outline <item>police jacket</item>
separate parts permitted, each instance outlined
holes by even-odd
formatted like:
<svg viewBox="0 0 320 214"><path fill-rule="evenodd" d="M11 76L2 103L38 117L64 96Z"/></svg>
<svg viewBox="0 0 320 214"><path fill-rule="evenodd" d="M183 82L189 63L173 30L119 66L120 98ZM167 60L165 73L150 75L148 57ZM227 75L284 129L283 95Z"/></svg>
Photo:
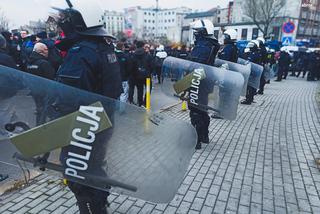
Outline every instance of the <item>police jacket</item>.
<svg viewBox="0 0 320 214"><path fill-rule="evenodd" d="M32 53L29 58L27 65L27 72L31 74L45 78L52 80L55 78L55 73L56 73L53 67L47 59L47 58L36 52L32 52Z"/></svg>
<svg viewBox="0 0 320 214"><path fill-rule="evenodd" d="M237 63L238 59L238 50L237 46L233 43L228 43L222 48L224 49L220 52L219 53L218 58L224 60L232 62Z"/></svg>
<svg viewBox="0 0 320 214"><path fill-rule="evenodd" d="M220 46L217 40L214 39L201 36L197 36L196 38L195 45L188 58L189 60L200 63L210 65L214 65L214 62L217 54L219 50ZM196 102L201 105L206 106L208 105L208 95L213 92L214 82L213 84L212 80L207 79L203 79L200 84L198 94L197 92L198 99ZM200 110L192 106L189 106L189 109L194 112L201 114L207 111L207 110L200 106Z"/></svg>
<svg viewBox="0 0 320 214"><path fill-rule="evenodd" d="M290 59L290 55L286 52L282 51L280 54L280 57L278 61L279 65L279 67L287 69L288 67L289 69Z"/></svg>
<svg viewBox="0 0 320 214"><path fill-rule="evenodd" d="M214 65L215 58L220 48L218 41L212 38L209 38L201 36L197 36L196 38L195 45L188 58L189 60L200 63L210 65Z"/></svg>
<svg viewBox="0 0 320 214"><path fill-rule="evenodd" d="M6 66L9 67L16 69L17 69L17 67L15 63L13 58L9 55L7 54L6 50L2 49L0 49L0 65Z"/></svg>
<svg viewBox="0 0 320 214"><path fill-rule="evenodd" d="M129 79L130 73L130 60L128 55L122 51L116 50L115 53L117 57L120 66L120 70L121 76L122 81L127 81Z"/></svg>
<svg viewBox="0 0 320 214"><path fill-rule="evenodd" d="M259 53L261 58L261 64L263 65L267 63L268 61L267 55L268 55L266 48L262 43L259 49Z"/></svg>
<svg viewBox="0 0 320 214"><path fill-rule="evenodd" d="M106 96L115 99L119 97L122 92L121 76L119 64L112 44L108 44L103 40L91 40L87 39L76 42L68 52L63 64L62 64L57 73L57 81L61 82L68 85L88 91Z"/></svg>
<svg viewBox="0 0 320 214"><path fill-rule="evenodd" d="M244 58L251 62L255 63L256 64L261 64L261 56L257 48L252 48L251 47L250 52L246 53L244 56Z"/></svg>

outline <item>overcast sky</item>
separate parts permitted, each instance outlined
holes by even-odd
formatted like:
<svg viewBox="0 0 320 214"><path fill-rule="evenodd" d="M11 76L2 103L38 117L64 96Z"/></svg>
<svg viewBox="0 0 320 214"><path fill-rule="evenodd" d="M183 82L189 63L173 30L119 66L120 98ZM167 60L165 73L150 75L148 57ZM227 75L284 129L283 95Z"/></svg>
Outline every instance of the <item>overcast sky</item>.
<svg viewBox="0 0 320 214"><path fill-rule="evenodd" d="M17 27L21 25L27 24L31 20L46 19L48 14L50 3L51 5L52 0L0 0L0 7L10 21L10 27L12 28ZM159 4L161 8L169 8L182 6L186 6L193 9L196 9L205 11L217 6L226 7L228 0L159 0ZM155 6L155 0L120 0L116 1L112 0L99 0L102 6L107 10L111 10L122 11L122 9L127 7L136 6L148 7Z"/></svg>

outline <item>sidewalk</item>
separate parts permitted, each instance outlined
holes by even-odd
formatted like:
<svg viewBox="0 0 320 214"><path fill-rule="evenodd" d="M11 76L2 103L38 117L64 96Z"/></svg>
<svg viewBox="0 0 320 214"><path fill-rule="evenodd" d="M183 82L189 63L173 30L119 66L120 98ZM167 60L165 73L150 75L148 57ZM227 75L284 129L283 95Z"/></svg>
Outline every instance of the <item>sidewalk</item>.
<svg viewBox="0 0 320 214"><path fill-rule="evenodd" d="M240 106L236 121L212 120L210 127L210 144L194 154L187 174L173 201L168 204L155 204L120 195L112 194L110 198L111 204L110 210L114 213L188 213L192 214L203 213L320 213L320 172L316 165L314 159L320 157L320 113L315 96L318 83L294 78L279 83L275 82L266 86L265 95L256 97L256 103L251 106ZM77 208L71 192L61 186L56 178L41 174L32 185L22 190L0 197L0 214L15 213L77 213ZM188 121L188 113L180 111L180 105L163 113Z"/></svg>

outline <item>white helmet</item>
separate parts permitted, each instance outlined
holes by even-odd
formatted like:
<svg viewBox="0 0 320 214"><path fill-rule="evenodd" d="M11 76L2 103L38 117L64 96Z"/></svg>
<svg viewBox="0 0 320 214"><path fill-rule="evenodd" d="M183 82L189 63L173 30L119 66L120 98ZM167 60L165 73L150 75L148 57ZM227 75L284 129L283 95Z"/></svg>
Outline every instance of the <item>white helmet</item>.
<svg viewBox="0 0 320 214"><path fill-rule="evenodd" d="M262 43L263 44L265 44L265 39L262 37L260 37L256 39L258 41Z"/></svg>
<svg viewBox="0 0 320 214"><path fill-rule="evenodd" d="M237 38L237 31L233 29L227 29L224 33L224 35L228 35L230 40L236 40ZM229 38L224 38L227 39Z"/></svg>
<svg viewBox="0 0 320 214"><path fill-rule="evenodd" d="M64 32L70 30L71 27L78 33L83 35L104 36L109 36L105 30L104 27L105 22L104 17L104 12L100 6L97 0L52 0L52 8L59 11L59 18L58 23ZM64 30L63 28L68 28Z"/></svg>
<svg viewBox="0 0 320 214"><path fill-rule="evenodd" d="M206 36L212 36L214 33L214 27L213 23L209 20L205 19L200 19L202 20L198 20L192 23L191 24L192 29L195 31L195 34L200 34Z"/></svg>
<svg viewBox="0 0 320 214"><path fill-rule="evenodd" d="M251 41L247 44L246 48L250 49L251 48L257 47L258 49L259 45L259 42L257 40L253 40Z"/></svg>
<svg viewBox="0 0 320 214"><path fill-rule="evenodd" d="M158 46L157 51L164 51L164 46L163 45L159 45L159 48Z"/></svg>

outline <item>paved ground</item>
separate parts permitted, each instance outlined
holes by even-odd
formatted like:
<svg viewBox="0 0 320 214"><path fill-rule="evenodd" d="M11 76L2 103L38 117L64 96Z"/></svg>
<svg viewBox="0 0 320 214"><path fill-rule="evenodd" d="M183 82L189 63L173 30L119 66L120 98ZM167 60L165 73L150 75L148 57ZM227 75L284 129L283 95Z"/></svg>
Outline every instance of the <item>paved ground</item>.
<svg viewBox="0 0 320 214"><path fill-rule="evenodd" d="M129 197L114 195L110 197L112 202L110 209L115 213L192 213L320 213L320 172L313 159L320 157L320 112L317 106L315 98L317 83L294 79L290 79L284 82L268 84L264 95L256 97L256 104L249 106L240 106L237 120L231 122L222 120L213 120L210 127L210 135L211 143L194 154L187 174L184 181L172 202L168 204L154 204ZM42 175L30 186L22 190L1 197L0 206L0 213L75 213L77 209L74 198L68 190L63 188L55 178ZM188 121L187 113L179 111L179 108L174 108L165 113Z"/></svg>

